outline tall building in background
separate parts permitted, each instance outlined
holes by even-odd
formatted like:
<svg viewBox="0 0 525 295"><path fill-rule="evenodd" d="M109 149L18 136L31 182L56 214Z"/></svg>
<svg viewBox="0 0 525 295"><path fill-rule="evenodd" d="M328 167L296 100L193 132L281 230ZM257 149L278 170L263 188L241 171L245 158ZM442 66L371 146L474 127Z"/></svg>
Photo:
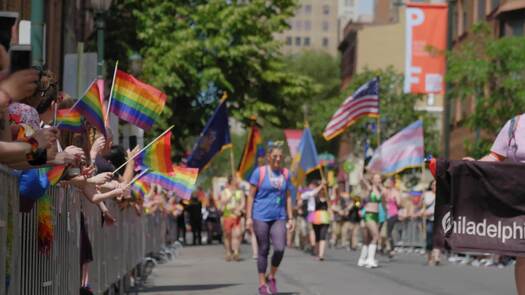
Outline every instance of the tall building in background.
<svg viewBox="0 0 525 295"><path fill-rule="evenodd" d="M298 53L304 50L318 50L326 52L334 56L337 55L338 37L338 0L301 0L295 16L288 21L290 29L280 34L276 34L276 39L280 40L284 42L283 51L286 54L293 54Z"/></svg>

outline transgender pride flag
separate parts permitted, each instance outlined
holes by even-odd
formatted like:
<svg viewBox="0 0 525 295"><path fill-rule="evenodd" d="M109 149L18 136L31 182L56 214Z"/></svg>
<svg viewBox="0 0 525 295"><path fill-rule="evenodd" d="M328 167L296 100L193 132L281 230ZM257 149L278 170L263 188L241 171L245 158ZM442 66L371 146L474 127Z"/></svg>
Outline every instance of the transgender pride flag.
<svg viewBox="0 0 525 295"><path fill-rule="evenodd" d="M423 128L423 124L421 120L418 120L396 134L383 143L375 152L367 167L372 171L388 175L395 174L407 168L421 167L424 161L424 151Z"/></svg>

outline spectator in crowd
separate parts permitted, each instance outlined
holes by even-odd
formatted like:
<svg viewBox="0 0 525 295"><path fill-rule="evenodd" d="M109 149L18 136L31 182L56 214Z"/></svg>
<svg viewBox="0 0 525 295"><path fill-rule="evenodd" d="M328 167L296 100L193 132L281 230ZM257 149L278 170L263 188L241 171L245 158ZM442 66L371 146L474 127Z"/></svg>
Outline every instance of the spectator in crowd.
<svg viewBox="0 0 525 295"><path fill-rule="evenodd" d="M427 190L423 194L423 208L415 214L422 218L426 221L426 244L427 260L427 264L431 266L440 264L440 249L433 249L432 236L433 238L433 229L435 206L435 198L436 185L435 181L432 181L429 186Z"/></svg>
<svg viewBox="0 0 525 295"><path fill-rule="evenodd" d="M185 209L187 211L190 224L192 232L193 245L202 245L202 240L201 236L202 228L202 204L198 198L196 193L193 193L189 202Z"/></svg>

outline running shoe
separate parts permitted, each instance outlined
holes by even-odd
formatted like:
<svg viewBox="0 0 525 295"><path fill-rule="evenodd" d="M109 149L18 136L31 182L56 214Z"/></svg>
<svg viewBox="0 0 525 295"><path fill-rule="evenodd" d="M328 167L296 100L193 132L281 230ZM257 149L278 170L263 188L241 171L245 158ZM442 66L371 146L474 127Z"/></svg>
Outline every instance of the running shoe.
<svg viewBox="0 0 525 295"><path fill-rule="evenodd" d="M366 266L367 262L366 257L365 259L361 258L359 258L357 265L360 267Z"/></svg>
<svg viewBox="0 0 525 295"><path fill-rule="evenodd" d="M375 260L371 261L367 261L365 267L371 269L371 268L375 268L379 267L378 262Z"/></svg>
<svg viewBox="0 0 525 295"><path fill-rule="evenodd" d="M267 285L265 284L261 286L260 286L258 290L259 291L259 295L270 295L272 294L269 289Z"/></svg>
<svg viewBox="0 0 525 295"><path fill-rule="evenodd" d="M276 284L276 280L277 279L268 277L267 280L267 284L269 289L271 293L272 294L276 294L278 293Z"/></svg>

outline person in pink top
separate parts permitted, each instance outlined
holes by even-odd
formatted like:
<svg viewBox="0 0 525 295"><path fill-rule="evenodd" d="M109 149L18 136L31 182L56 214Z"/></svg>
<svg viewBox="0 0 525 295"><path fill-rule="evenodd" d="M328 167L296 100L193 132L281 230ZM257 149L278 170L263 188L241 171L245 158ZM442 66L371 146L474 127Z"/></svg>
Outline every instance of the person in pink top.
<svg viewBox="0 0 525 295"><path fill-rule="evenodd" d="M489 161L493 162L506 161L525 163L525 116L521 114L510 119L499 132L492 146L489 154L481 158L480 161ZM515 279L518 295L525 295L525 257L516 257L515 274ZM463 160L475 160L472 158L468 157Z"/></svg>
<svg viewBox="0 0 525 295"><path fill-rule="evenodd" d="M394 243L392 234L395 224L399 221L398 214L399 209L401 202L401 198L400 193L395 187L395 179L392 177L388 177L385 182L385 189L383 192L384 196L384 200L387 213L387 240L388 238L390 252L389 253L389 257L392 258L394 254Z"/></svg>

